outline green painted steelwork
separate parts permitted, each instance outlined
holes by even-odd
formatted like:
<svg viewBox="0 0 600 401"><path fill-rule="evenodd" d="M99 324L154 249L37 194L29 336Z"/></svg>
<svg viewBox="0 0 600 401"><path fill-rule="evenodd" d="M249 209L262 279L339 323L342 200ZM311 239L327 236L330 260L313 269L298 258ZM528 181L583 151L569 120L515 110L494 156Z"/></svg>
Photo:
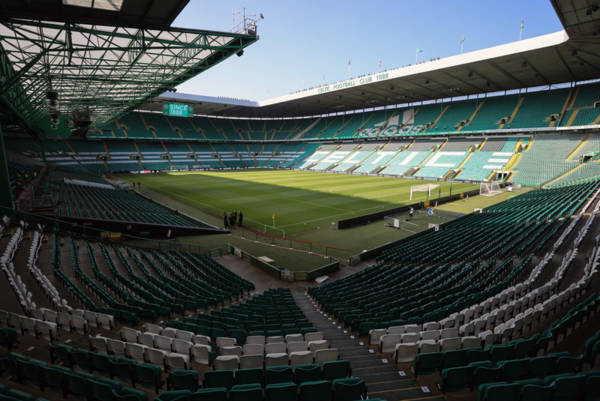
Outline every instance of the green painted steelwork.
<svg viewBox="0 0 600 401"><path fill-rule="evenodd" d="M8 211L13 209L13 202L11 189L10 184L10 177L4 143L2 129L0 126L0 211L1 215L9 215Z"/></svg>
<svg viewBox="0 0 600 401"><path fill-rule="evenodd" d="M66 117L75 112L89 111L93 124L98 127L123 115L157 96L239 52L259 38L254 34L245 34L174 28L166 30L130 28L119 26L104 26L8 18L0 20L0 100L8 107L30 128L44 132L48 115L46 93L51 90L58 92L58 111Z"/></svg>

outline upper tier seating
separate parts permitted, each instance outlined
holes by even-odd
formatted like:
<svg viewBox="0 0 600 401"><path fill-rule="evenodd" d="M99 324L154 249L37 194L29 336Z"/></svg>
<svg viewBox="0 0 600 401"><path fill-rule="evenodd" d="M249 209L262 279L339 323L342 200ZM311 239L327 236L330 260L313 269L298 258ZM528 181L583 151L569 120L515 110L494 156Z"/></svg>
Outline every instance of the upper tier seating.
<svg viewBox="0 0 600 401"><path fill-rule="evenodd" d="M448 102L435 103L360 113L314 119L280 120L233 120L204 117L169 117L153 113L133 112L105 126L103 130L88 133L89 138L151 139L156 138L170 140L289 140L301 134L302 139L317 138L322 139L362 137L418 136L491 130L548 127L558 125L550 116L559 116L568 99L569 103L560 122L561 126L572 126L596 124L600 123L600 110L593 108L595 102L600 100L597 96L599 85L595 83L573 88L548 90Z"/></svg>

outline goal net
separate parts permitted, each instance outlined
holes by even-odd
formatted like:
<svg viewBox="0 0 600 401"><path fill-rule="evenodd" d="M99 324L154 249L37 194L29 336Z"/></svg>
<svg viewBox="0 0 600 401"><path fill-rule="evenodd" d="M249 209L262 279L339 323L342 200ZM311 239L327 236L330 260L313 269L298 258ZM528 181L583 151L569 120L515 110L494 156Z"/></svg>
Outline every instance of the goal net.
<svg viewBox="0 0 600 401"><path fill-rule="evenodd" d="M412 185L410 191L410 200L414 199L413 198L413 193L423 192L427 192L427 199L431 198L431 194L432 190L439 187L439 184L423 184L421 185Z"/></svg>
<svg viewBox="0 0 600 401"><path fill-rule="evenodd" d="M493 182L482 182L480 185L480 195L487 196L494 196L498 194L502 193L499 183L495 181L491 181Z"/></svg>

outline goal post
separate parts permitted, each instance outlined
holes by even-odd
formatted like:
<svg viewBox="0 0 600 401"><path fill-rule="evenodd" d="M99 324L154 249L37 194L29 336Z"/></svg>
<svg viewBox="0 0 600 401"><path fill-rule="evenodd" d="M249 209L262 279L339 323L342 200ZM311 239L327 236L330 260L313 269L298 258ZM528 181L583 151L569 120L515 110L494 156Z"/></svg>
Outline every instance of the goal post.
<svg viewBox="0 0 600 401"><path fill-rule="evenodd" d="M496 181L493 181L489 182L482 182L480 185L480 195L487 196L494 196L499 194L503 192L502 191L500 187L500 184Z"/></svg>
<svg viewBox="0 0 600 401"><path fill-rule="evenodd" d="M433 189L437 188L441 185L437 184L433 184L429 183L431 184L412 185L410 189L410 200L414 199L413 198L413 193L420 192L427 192L427 196L428 200L431 196L431 193Z"/></svg>

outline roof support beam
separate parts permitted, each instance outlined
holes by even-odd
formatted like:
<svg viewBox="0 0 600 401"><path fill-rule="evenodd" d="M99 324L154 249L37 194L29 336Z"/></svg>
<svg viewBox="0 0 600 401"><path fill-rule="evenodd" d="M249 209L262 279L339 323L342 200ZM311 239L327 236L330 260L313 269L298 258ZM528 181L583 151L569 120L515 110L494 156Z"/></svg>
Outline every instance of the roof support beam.
<svg viewBox="0 0 600 401"><path fill-rule="evenodd" d="M23 107L23 117L28 118L28 114L47 115L47 106L43 95L51 87L59 93L59 112L66 116L77 110L89 111L94 122L100 125L120 116L162 93L215 65L243 49L257 40L255 35L179 29L160 30L83 25L18 19L8 19L0 17L0 23L4 29L0 30L0 56L4 56L7 68L0 70L0 74L4 79L0 95L10 89L16 90L5 102ZM14 100L18 93L25 99L29 98L30 108Z"/></svg>
<svg viewBox="0 0 600 401"><path fill-rule="evenodd" d="M525 63L541 78L545 81L547 85L551 85L551 81L546 77L530 62L524 57L522 59L524 63Z"/></svg>
<svg viewBox="0 0 600 401"><path fill-rule="evenodd" d="M487 62L487 64L491 66L495 69L501 73L506 77L514 81L515 82L517 82L520 87L525 87L526 85L521 81L505 70L496 63L494 62Z"/></svg>
<svg viewBox="0 0 600 401"><path fill-rule="evenodd" d="M565 60L560 52L557 48L554 48L554 52L557 56L561 62L563 66L569 74L570 76L572 81L576 81L575 76L573 72L568 64Z"/></svg>
<svg viewBox="0 0 600 401"><path fill-rule="evenodd" d="M459 82L463 85L468 86L480 92L483 92L483 89L470 83L465 81L465 80L458 78L450 73L446 71L443 73L452 79L455 80Z"/></svg>

